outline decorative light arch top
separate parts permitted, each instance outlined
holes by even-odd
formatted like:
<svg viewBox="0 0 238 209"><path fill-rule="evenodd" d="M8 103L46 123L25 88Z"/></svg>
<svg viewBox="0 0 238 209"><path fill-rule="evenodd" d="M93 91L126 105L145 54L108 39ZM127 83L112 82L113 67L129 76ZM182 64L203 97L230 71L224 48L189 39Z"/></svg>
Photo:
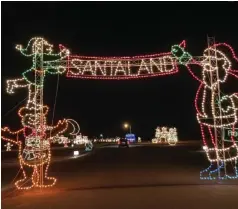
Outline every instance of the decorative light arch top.
<svg viewBox="0 0 238 209"><path fill-rule="evenodd" d="M171 47L171 52L167 52L163 53L128 57L103 57L81 56L69 54L66 58L61 59L54 61L45 61L45 68L62 68L67 69L66 77L70 77L84 79L94 79L117 80L136 79L148 77L155 77L157 76L174 74L178 72L178 64L183 64L193 60L192 56L184 50L186 42L182 41L179 45L175 45ZM60 50L69 51L61 45L60 44Z"/></svg>

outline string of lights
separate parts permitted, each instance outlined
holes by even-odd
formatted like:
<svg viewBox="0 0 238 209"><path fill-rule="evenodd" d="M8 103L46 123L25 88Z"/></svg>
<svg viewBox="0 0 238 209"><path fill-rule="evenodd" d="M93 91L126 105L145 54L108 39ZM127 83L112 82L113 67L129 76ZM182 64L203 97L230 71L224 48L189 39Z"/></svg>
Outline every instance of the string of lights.
<svg viewBox="0 0 238 209"><path fill-rule="evenodd" d="M56 179L53 177L48 177L48 171L51 159L51 150L50 145L56 136L65 132L68 128L69 124L73 126L73 134L78 133L79 126L71 120L64 119L55 126L48 126L46 118L49 108L43 104L43 93L45 76L49 74L61 74L66 73L67 77L86 79L134 79L170 75L178 73L178 65L184 65L195 79L201 83L195 96L195 106L197 113L197 119L200 126L205 150L207 157L211 164L208 168L201 172L201 178L206 179L213 179L214 174L220 173L220 169L225 169L225 175L219 178L237 178L237 168L238 148L233 137L231 143L225 145L222 138L218 138L215 132L219 131L221 132L224 127L233 129L237 123L237 113L238 107L236 101L238 97L237 93L226 94L220 97L219 94L221 85L227 82L228 75L238 78L236 74L238 70L232 68L232 63L224 52L217 48L225 47L230 51L234 60L238 62L237 56L231 46L225 43L215 44L204 50L203 56L199 57L194 57L185 50L186 42L182 41L179 45L175 45L171 47L171 52L130 57L92 57L71 55L69 50L62 45L59 45L60 53L53 53L53 45L49 44L45 39L37 37L31 39L24 49L22 45L17 45L16 49L20 51L24 56L32 60L32 67L28 70L22 73L22 77L17 79L7 80L7 92L13 94L16 89L23 88L28 89L28 99L26 105L18 110L18 114L21 120L22 128L14 133L8 127L2 128L2 139L18 146L20 166L24 177L14 183L18 189L29 189L35 187L50 187L56 184ZM227 162L235 163L233 175L227 175L225 167ZM197 76L191 69L190 65L197 65L202 69L201 76ZM21 186L31 178L31 184L27 186ZM31 173L27 173L25 168L32 168ZM177 132L171 138L174 144ZM218 166L213 168L216 161ZM42 169L44 174L42 178Z"/></svg>
<svg viewBox="0 0 238 209"><path fill-rule="evenodd" d="M234 103L237 99L237 93L234 93L220 96L220 89L222 84L226 83L229 75L232 75L237 78L234 74L237 70L232 69L232 63L228 58L226 54L222 52L220 48L224 47L230 51L233 59L237 62L238 60L232 47L225 43L219 43L211 46L204 50L203 56L204 58L200 63L194 62L196 64L200 65L202 69L201 78L197 77L191 70L188 62L183 64L187 66L193 77L201 83L195 97L195 107L197 111L197 119L201 128L201 133L204 145L204 151L206 152L207 158L211 163L211 166L201 172L200 175L201 179L215 179L214 175L217 175L219 179L223 179L227 178L231 179L238 178L237 166L238 148L234 140L231 137L231 143L224 143L223 135L222 133L224 128L234 129L237 123L237 115L238 105ZM228 175L227 167L227 162L231 162L233 166L233 170L231 175ZM220 176L221 169L224 169L224 174ZM213 166L215 162L217 162L217 166Z"/></svg>
<svg viewBox="0 0 238 209"><path fill-rule="evenodd" d="M51 159L51 151L50 144L54 137L65 132L68 128L69 121L65 119L57 122L59 123L55 126L48 126L46 119L49 109L47 106L43 105L43 99L44 77L48 74L61 74L65 72L65 69L59 67L55 68L42 68L45 59L58 60L64 59L69 52L64 47L60 46L60 52L56 54L53 54L53 45L49 44L45 39L36 37L31 39L25 49L21 45L17 45L16 49L20 51L25 56L32 59L32 67L28 70L22 73L22 77L18 79L7 80L7 92L11 94L15 93L15 89L24 88L28 88L28 99L26 105L20 108L18 112L23 128L16 132L12 132L8 127L2 128L2 134L1 136L3 140L16 144L18 147L18 155L21 171L22 169L23 178L15 182L15 186L19 189L29 189L36 187L44 188L53 186L56 182L56 178L52 177L48 177L48 171ZM31 168L31 171L26 172L26 168ZM23 184L28 183L27 186Z"/></svg>

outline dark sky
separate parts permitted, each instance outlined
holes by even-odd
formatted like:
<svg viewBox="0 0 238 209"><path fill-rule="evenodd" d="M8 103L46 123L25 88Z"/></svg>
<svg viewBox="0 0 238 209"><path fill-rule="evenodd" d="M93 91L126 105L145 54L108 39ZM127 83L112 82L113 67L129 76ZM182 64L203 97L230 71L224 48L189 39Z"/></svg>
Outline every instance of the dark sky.
<svg viewBox="0 0 238 209"><path fill-rule="evenodd" d="M136 55L163 52L168 52L173 44L180 43L184 38L187 42L187 51L196 56L200 56L207 45L206 39L207 35L216 37L217 42L226 42L232 45L238 53L238 33L237 20L238 4L234 2L205 3L207 2L193 3L151 2L76 2L66 3L62 2L54 3L43 2L39 3L33 2L18 3L10 2L2 2L2 126L7 125L13 128L21 128L20 120L17 114L18 108L8 113L8 111L25 98L27 94L26 90L19 90L13 95L8 95L5 90L6 79L19 77L22 72L31 67L31 63L14 48L16 43L26 45L30 38L36 36L42 36L56 46L61 43L70 49L73 54L77 54L97 56L117 56ZM73 118L79 122L82 133L91 136L97 136L102 133L106 136L125 135L125 130L121 127L124 121L131 123L133 132L138 136L149 138L154 135L154 130L157 125L174 126L178 128L179 138L184 139L200 139L199 125L196 120L196 113L193 101L199 84L195 81L184 67L180 67L180 73L170 76L128 81L96 81L67 78L64 75L60 77L58 94L54 121L64 118ZM57 76L47 76L44 92L44 103L53 108L57 81ZM52 111L49 116L49 123L52 119Z"/></svg>

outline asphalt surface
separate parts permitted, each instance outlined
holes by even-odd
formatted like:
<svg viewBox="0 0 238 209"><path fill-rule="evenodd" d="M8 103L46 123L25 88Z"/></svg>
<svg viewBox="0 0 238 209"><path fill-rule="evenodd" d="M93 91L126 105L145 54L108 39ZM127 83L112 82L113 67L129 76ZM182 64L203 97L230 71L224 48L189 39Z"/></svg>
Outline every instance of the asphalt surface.
<svg viewBox="0 0 238 209"><path fill-rule="evenodd" d="M201 149L200 143L181 143L176 146L162 146L147 144L125 148L119 148L114 145L97 148L87 156L80 158L53 162L48 175L58 177L58 183L54 188L43 190L34 190L30 192L18 193L14 191L6 191L4 186L2 186L2 207L7 209L16 208L33 209L44 208L48 209L55 208L59 209L68 208L95 209L120 208L136 209L140 208L144 209L151 208L186 209L209 208L237 209L238 199L238 180L220 181L203 181L199 179L199 171L209 166ZM15 176L18 170L17 166L2 166L2 184L9 185ZM63 158L71 156L73 151L61 150L59 156Z"/></svg>
<svg viewBox="0 0 238 209"><path fill-rule="evenodd" d="M74 150L75 150L79 151L80 155L84 155L86 153L83 147L76 146L74 147L66 147L68 148L62 147L57 147L52 149L51 151L53 158L52 156L51 162L60 162L74 158L73 154ZM18 159L18 150L14 150L8 151L2 150L1 157L2 157L2 161L1 163L2 167L18 167L19 164Z"/></svg>

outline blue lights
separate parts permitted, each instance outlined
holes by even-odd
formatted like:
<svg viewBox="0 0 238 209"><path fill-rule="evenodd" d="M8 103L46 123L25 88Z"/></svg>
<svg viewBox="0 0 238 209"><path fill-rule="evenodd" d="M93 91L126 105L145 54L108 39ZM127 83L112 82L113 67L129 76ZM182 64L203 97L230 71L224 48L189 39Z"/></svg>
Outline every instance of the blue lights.
<svg viewBox="0 0 238 209"><path fill-rule="evenodd" d="M126 134L125 138L130 142L135 142L136 140L135 134Z"/></svg>
<svg viewBox="0 0 238 209"><path fill-rule="evenodd" d="M234 179L238 179L238 173L237 164L237 160L235 160L235 167L234 165L235 174L236 175L232 176L226 174L223 176L221 176L221 170L224 169L224 162L222 162L220 163L222 164L217 167L216 163L211 163L209 167L205 169L200 172L200 179L203 180L214 180L218 179L221 180ZM218 168L215 168L216 167Z"/></svg>

